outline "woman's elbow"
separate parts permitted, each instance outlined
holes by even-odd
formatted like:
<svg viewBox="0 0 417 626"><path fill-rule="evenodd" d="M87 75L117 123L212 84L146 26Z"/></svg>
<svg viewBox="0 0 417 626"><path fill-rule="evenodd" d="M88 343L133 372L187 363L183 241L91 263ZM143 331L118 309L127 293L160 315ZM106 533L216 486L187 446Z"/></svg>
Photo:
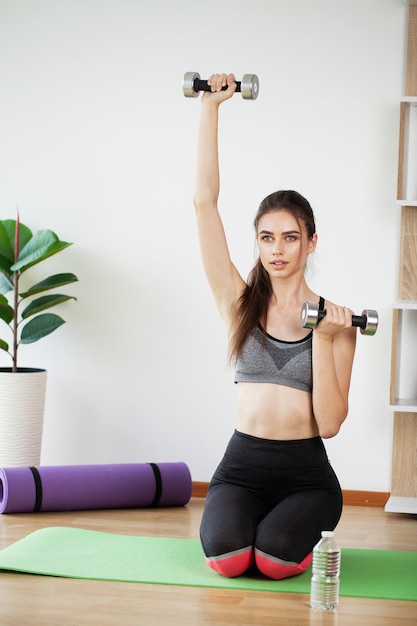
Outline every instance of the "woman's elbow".
<svg viewBox="0 0 417 626"><path fill-rule="evenodd" d="M323 439L329 439L334 437L339 433L340 429L340 425L337 427L328 427L328 426L321 428L319 428L319 436Z"/></svg>
<svg viewBox="0 0 417 626"><path fill-rule="evenodd" d="M323 420L318 422L318 426L319 434L322 439L329 439L335 437L339 432L343 423L347 416L347 410L341 415L331 420Z"/></svg>

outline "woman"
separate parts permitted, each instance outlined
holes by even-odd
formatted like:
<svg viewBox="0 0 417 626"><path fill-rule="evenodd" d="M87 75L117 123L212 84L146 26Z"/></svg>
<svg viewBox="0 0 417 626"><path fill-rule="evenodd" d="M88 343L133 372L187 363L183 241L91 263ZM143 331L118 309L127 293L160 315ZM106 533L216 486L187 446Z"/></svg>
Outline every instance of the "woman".
<svg viewBox="0 0 417 626"><path fill-rule="evenodd" d="M321 530L333 530L341 517L342 495L338 480L328 461L322 439L336 436L348 412L348 397L357 332L352 326L352 310L324 300L311 290L305 281L304 272L308 255L314 252L317 244L313 212L307 200L295 191L281 191L270 195L262 201L254 222L259 256L246 284L232 262L217 205L219 190L218 139L218 114L220 104L232 97L236 88L234 74L215 74L208 80L212 90L203 94L197 154L196 183L194 198L202 257L205 271L220 313L229 331L231 360L235 366L237 389L237 425L224 456L210 483L200 530L202 544L208 565L223 576L232 577L240 575L253 565L269 578L278 579L296 575L306 570L311 563L313 547L320 538ZM313 332L301 327L299 314L305 301L319 302L326 315Z"/></svg>

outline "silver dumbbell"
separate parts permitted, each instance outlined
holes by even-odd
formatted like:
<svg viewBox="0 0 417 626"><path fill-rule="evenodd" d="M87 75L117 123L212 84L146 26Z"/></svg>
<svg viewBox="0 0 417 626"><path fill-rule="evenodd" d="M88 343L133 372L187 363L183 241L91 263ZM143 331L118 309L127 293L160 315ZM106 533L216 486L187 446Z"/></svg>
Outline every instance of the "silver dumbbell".
<svg viewBox="0 0 417 626"><path fill-rule="evenodd" d="M200 91L211 91L211 87L209 86L207 80L200 79L200 74L196 72L186 72L182 84L183 92L185 97L198 97ZM236 81L236 92L240 92L243 98L249 100L254 100L257 98L259 91L259 82L258 77L254 74L245 74L242 79L242 81ZM223 87L224 91L228 87Z"/></svg>
<svg viewBox="0 0 417 626"><path fill-rule="evenodd" d="M363 311L361 316L356 315L352 315L352 326L359 327L361 335L367 335L372 336L376 333L378 325L378 313L374 310L367 310L369 309ZM309 302L305 302L301 311L301 323L304 328L315 328L317 325L326 314L326 310L319 310L319 306L317 303Z"/></svg>

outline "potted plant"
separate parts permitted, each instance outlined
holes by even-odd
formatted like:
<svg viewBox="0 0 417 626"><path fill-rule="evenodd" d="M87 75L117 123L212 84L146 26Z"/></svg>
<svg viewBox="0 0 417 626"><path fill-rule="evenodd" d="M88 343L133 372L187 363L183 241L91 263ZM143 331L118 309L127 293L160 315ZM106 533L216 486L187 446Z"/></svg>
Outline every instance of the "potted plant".
<svg viewBox="0 0 417 626"><path fill-rule="evenodd" d="M0 367L0 466L11 465L39 465L40 456L46 383L46 370L22 367L18 364L19 345L33 343L53 332L65 322L59 315L44 311L75 297L56 293L42 295L46 292L77 281L77 277L70 273L55 274L31 285L23 284L27 270L65 249L72 244L62 241L52 230L42 230L34 234L28 227L21 223L18 216L16 220L0 220L0 318L6 325L9 335L0 335L0 350L9 354L12 363L10 367Z"/></svg>

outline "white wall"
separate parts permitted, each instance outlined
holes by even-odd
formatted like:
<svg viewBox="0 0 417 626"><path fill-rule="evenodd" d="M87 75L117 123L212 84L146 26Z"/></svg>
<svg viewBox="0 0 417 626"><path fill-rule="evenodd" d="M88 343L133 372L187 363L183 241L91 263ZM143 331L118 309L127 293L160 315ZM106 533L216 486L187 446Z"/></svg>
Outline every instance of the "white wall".
<svg viewBox="0 0 417 626"><path fill-rule="evenodd" d="M44 464L187 461L195 481L208 481L234 427L235 386L226 365L226 336L203 276L196 239L192 200L196 135L200 102L182 95L181 83L184 71L199 71L203 78L213 71L234 71L238 78L248 72L259 74L261 94L255 103L236 98L223 107L221 127L222 177L221 205L234 259L245 276L253 263L252 219L262 197L279 188L295 188L308 197L316 211L320 245L310 283L325 297L350 306L360 315L363 308L376 308L380 315L380 326L374 338L359 336L348 419L338 437L325 443L344 489L389 491L391 466L392 412L388 409L392 305L395 299L398 209L395 205L399 104L402 94L407 5L404 0L62 0L0 0L0 218L13 218L18 204L22 221L33 229L50 228L75 245L36 270L39 274L74 271L81 281L66 289L79 299L60 308L68 324L37 344L21 348L21 365L48 368L48 387L42 460ZM10 365L7 354L0 354L0 365Z"/></svg>

